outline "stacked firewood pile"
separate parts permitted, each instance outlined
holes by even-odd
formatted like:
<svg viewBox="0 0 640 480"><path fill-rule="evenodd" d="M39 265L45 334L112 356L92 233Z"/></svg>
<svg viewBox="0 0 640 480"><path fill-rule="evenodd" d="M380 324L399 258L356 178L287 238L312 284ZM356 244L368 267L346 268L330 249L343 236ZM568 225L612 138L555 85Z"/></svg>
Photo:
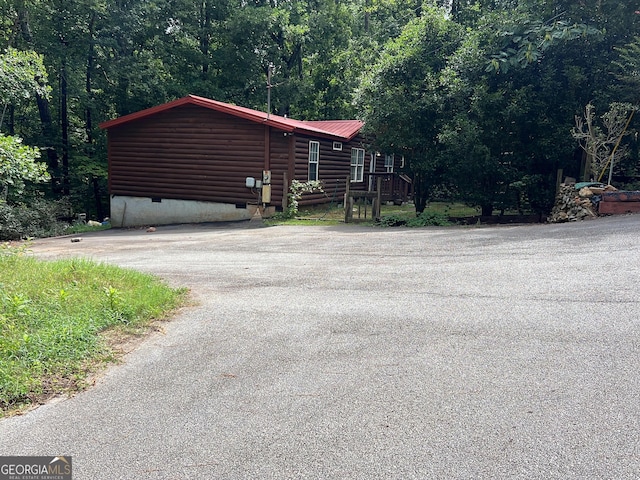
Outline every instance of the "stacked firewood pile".
<svg viewBox="0 0 640 480"><path fill-rule="evenodd" d="M549 223L558 223L582 220L596 217L598 210L598 204L601 198L601 194L606 191L616 191L615 187L602 185L597 185L585 186L581 188L576 188L576 184L572 183L565 183L560 185L559 191L556 196L556 201L550 216L547 219Z"/></svg>

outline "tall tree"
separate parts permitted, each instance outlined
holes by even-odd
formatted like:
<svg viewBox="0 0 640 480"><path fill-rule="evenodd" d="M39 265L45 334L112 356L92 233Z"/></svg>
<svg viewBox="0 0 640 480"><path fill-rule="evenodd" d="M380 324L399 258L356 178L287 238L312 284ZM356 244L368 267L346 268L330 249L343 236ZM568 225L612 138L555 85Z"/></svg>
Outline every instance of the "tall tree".
<svg viewBox="0 0 640 480"><path fill-rule="evenodd" d="M635 37L632 41L620 47L616 48L617 57L613 63L613 70L615 77L619 82L616 89L617 95L621 101L625 101L633 103L637 105L640 104L640 37ZM640 22L640 11L637 13Z"/></svg>
<svg viewBox="0 0 640 480"><path fill-rule="evenodd" d="M49 91L46 85L47 77L42 61L42 57L33 52L21 52L10 48L6 53L0 55L0 102L2 106L2 118L8 105L23 101L37 95L47 98ZM25 188L25 182L43 182L49 179L45 165L36 161L41 155L37 148L23 145L21 138L0 133L0 201L7 201L9 194L18 195L22 194Z"/></svg>
<svg viewBox="0 0 640 480"><path fill-rule="evenodd" d="M440 183L444 167L439 161L440 157L437 151L437 137L445 117L443 113L447 108L445 87L441 81L441 75L447 65L447 58L456 51L462 40L463 30L446 16L444 11L435 7L424 7L421 17L409 23L398 38L389 42L375 67L365 76L360 88L358 101L365 121L366 133L373 138L375 146L382 151L404 155L413 174L417 211L422 213L431 194L434 184Z"/></svg>

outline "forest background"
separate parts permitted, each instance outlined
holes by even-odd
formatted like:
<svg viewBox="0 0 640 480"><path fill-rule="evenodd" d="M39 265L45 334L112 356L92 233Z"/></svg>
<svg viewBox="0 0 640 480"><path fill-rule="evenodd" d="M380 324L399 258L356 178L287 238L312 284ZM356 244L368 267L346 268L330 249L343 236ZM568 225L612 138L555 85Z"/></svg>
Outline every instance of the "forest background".
<svg viewBox="0 0 640 480"><path fill-rule="evenodd" d="M441 0L435 1L393 0L0 0L0 110L0 231L9 224L82 212L100 220L108 215L106 135L98 123L191 94L267 111L267 75L272 64L271 112L302 120L362 118L373 149L404 156L404 171L413 177L418 212L433 198L446 198L479 207L484 214L497 210L544 213L552 208L558 170L579 179L598 179L619 138L613 178L620 188L639 188L637 120L632 114L640 101L640 5L614 0Z"/></svg>

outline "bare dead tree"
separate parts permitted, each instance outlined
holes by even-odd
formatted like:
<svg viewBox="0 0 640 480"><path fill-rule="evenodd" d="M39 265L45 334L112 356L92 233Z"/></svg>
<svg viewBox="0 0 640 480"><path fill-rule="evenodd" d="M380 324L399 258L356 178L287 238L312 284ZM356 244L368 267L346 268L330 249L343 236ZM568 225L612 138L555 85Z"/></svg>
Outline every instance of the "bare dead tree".
<svg viewBox="0 0 640 480"><path fill-rule="evenodd" d="M629 114L635 110L631 104L614 102L610 105L610 109L600 117L600 122L596 119L594 106L590 103L586 105L584 116L575 116L575 126L572 131L572 136L579 141L586 154L586 162L583 180L595 179L600 176L609 163L622 158L628 153L628 146L620 144L621 138L631 133L627 130Z"/></svg>

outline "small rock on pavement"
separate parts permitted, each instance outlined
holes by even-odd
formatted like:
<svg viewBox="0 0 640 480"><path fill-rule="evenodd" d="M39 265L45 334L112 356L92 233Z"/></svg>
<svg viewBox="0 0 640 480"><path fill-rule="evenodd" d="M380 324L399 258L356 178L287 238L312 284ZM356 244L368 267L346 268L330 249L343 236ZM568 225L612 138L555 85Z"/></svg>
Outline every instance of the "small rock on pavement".
<svg viewBox="0 0 640 480"><path fill-rule="evenodd" d="M147 228L147 232L151 233L156 231L156 227L150 226L152 227Z"/></svg>
<svg viewBox="0 0 640 480"><path fill-rule="evenodd" d="M82 239L83 238L73 237L75 238L71 238L71 242L74 243L80 242Z"/></svg>

